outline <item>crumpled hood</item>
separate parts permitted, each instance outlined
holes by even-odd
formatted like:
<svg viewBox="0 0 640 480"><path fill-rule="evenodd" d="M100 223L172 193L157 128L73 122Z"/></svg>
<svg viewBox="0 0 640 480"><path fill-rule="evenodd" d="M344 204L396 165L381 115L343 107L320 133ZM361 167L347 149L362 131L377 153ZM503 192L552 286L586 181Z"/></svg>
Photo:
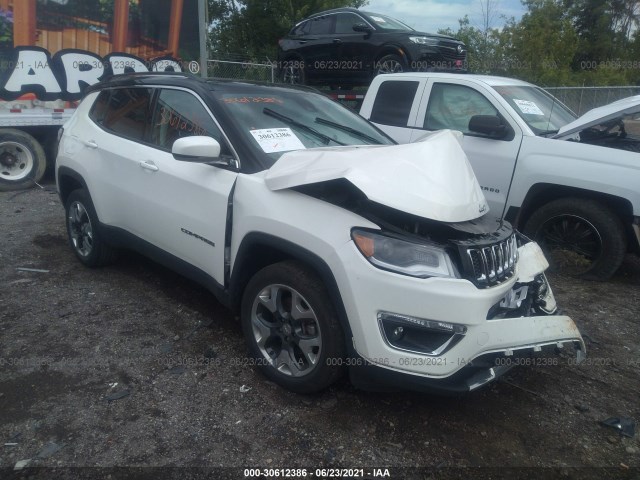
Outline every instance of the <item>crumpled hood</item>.
<svg viewBox="0 0 640 480"><path fill-rule="evenodd" d="M609 121L626 114L631 114L640 112L640 95L622 99L604 106L598 107L590 110L580 117L573 121L563 126L554 137L555 138L568 136L590 127Z"/></svg>
<svg viewBox="0 0 640 480"><path fill-rule="evenodd" d="M459 222L475 219L488 212L489 208L471 167L461 146L462 134L445 129L427 137L423 141L403 145L320 148L287 152L266 172L265 183L270 190L278 190L344 178L364 193L368 199L395 209L425 218L446 222Z"/></svg>

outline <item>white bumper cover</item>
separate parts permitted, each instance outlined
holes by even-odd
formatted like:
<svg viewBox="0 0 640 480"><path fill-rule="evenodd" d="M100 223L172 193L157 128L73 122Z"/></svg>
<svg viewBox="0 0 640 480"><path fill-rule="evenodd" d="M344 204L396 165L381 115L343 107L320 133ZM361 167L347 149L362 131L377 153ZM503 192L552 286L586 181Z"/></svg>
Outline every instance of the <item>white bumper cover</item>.
<svg viewBox="0 0 640 480"><path fill-rule="evenodd" d="M536 352L547 346L562 348L566 344L577 344L579 357L585 353L584 342L573 320L566 315L548 315L487 319L488 311L508 294L518 281L529 282L549 266L536 243L531 243L519 248L520 258L515 276L502 284L488 289L479 289L467 280L444 278L417 279L377 269L363 258L351 242L339 252L344 268L342 274L346 284L340 285L351 325L355 351L367 362L385 369L433 379L445 379L471 364L474 359L487 354L498 353L507 357L524 350ZM441 355L427 355L393 347L386 339L378 319L381 312L452 324L463 329L464 333L456 343Z"/></svg>

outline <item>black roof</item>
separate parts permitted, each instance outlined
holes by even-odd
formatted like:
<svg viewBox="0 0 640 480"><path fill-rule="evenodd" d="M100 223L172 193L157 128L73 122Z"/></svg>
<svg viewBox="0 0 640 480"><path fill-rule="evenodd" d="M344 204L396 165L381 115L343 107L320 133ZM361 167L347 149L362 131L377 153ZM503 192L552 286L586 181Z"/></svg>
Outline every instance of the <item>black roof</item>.
<svg viewBox="0 0 640 480"><path fill-rule="evenodd" d="M306 18L312 18L328 14L337 13L351 12L354 13L365 13L355 8L349 7L344 7L342 8L338 8L327 10L310 15Z"/></svg>
<svg viewBox="0 0 640 480"><path fill-rule="evenodd" d="M220 91L225 90L235 91L250 88L261 90L285 89L290 91L319 92L313 88L304 86L279 84L238 80L234 80L210 78L204 78L181 72L144 72L140 73L131 73L115 75L109 77L96 84L92 85L86 89L85 94L104 89L118 87L151 85L158 86L178 86L198 90Z"/></svg>

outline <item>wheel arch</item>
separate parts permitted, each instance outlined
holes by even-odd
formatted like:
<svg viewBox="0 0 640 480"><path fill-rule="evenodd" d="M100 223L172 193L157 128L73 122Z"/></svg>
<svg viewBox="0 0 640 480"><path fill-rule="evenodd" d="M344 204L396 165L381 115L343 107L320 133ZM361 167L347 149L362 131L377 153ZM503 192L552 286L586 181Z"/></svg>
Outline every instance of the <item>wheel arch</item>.
<svg viewBox="0 0 640 480"><path fill-rule="evenodd" d="M603 204L616 213L622 222L627 240L627 244L635 250L639 252L640 246L632 228L633 216L633 207L630 201L624 198L605 193L574 187L544 183L540 183L532 186L529 190L521 206L516 213L512 208L505 215L506 220L511 222L521 230L534 212L545 204L561 198L570 197L594 200Z"/></svg>
<svg viewBox="0 0 640 480"><path fill-rule="evenodd" d="M410 68L411 62L411 58L408 52L404 50L401 46L392 44L385 44L379 48L374 56L374 66L383 56L391 54L398 55L405 61L407 68Z"/></svg>
<svg viewBox="0 0 640 480"><path fill-rule="evenodd" d="M243 293L252 276L266 266L286 260L296 260L309 268L320 277L332 301L345 337L345 342L348 352L352 352L352 333L340 291L335 278L328 264L320 257L314 253L296 244L275 236L258 232L248 233L242 241L237 253L229 284L229 297L231 308L238 314Z"/></svg>
<svg viewBox="0 0 640 480"><path fill-rule="evenodd" d="M65 205L67 200L72 191L82 188L89 192L87 185L83 177L77 172L67 167L59 167L57 174L57 178L58 194L63 205Z"/></svg>

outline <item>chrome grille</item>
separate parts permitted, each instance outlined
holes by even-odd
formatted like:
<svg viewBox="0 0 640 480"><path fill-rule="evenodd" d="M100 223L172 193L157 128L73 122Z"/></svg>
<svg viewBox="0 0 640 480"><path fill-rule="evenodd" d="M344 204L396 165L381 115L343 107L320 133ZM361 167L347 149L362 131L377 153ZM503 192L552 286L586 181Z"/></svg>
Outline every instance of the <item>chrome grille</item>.
<svg viewBox="0 0 640 480"><path fill-rule="evenodd" d="M469 247L465 248L463 255L466 255L468 270L467 274L470 280L480 287L486 287L496 285L504 281L512 276L514 271L518 256L517 245L515 235L511 235L509 238L494 244L489 245Z"/></svg>

